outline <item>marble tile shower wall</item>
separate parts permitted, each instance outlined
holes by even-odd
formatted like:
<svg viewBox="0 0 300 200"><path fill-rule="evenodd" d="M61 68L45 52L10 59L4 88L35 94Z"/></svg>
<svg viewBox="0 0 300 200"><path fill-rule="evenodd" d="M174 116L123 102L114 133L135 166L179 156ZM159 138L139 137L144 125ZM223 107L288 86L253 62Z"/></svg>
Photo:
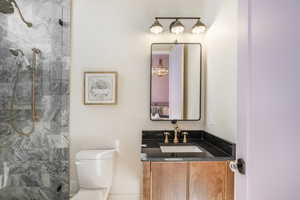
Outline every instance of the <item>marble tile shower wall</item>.
<svg viewBox="0 0 300 200"><path fill-rule="evenodd" d="M14 4L8 4L15 1L0 0L0 200L59 200L68 199L69 187L69 81L70 52L70 18L71 0L16 0ZM20 135L17 131L29 132L33 126L32 113L32 73L33 53L32 48L37 48L41 50L41 54L37 56L35 90L37 117L38 119L34 126L34 131L28 136ZM28 27L22 20L15 5L18 5L26 21L32 23L33 27ZM22 51L15 51L15 55L13 49L19 49ZM60 18L64 23L58 23Z"/></svg>

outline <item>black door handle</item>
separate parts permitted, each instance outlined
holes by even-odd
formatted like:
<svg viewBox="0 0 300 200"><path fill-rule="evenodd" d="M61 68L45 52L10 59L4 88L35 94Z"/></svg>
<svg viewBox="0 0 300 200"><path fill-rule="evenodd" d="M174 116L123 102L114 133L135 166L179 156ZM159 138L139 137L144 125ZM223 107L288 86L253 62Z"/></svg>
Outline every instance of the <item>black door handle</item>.
<svg viewBox="0 0 300 200"><path fill-rule="evenodd" d="M244 175L246 174L246 165L245 161L241 158L235 161L231 161L229 165L231 170L234 172L238 172Z"/></svg>

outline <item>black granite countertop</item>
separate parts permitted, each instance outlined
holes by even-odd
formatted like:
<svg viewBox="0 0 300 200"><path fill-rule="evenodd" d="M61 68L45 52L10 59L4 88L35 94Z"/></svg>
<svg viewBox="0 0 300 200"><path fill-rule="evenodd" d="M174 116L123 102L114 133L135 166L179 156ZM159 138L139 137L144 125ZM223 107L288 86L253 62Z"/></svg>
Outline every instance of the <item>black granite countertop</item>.
<svg viewBox="0 0 300 200"><path fill-rule="evenodd" d="M194 145L199 147L202 152L196 153L163 153L160 148L161 144L163 147L164 145L173 146L172 142L173 140L174 131L166 130L162 130L158 131L142 131L141 159L141 161L165 162L200 161L220 161L235 160L235 144L227 141L208 133L204 131L194 131L183 130L184 132L188 132L188 144L182 144L183 137L179 136L180 144L176 144L176 146L185 145ZM169 139L170 143L168 144L163 144L164 137L163 133L166 131L170 133Z"/></svg>

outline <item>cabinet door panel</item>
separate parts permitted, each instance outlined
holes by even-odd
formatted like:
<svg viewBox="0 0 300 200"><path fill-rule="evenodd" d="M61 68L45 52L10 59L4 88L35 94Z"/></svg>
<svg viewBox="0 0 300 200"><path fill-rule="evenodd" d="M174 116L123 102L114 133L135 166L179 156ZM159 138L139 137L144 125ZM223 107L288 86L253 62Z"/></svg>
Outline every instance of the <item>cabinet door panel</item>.
<svg viewBox="0 0 300 200"><path fill-rule="evenodd" d="M187 200L187 184L188 164L179 162L173 163L164 162L164 163L153 162L151 165L152 181L152 200Z"/></svg>
<svg viewBox="0 0 300 200"><path fill-rule="evenodd" d="M189 185L189 200L226 200L226 183L227 169L226 162L190 162Z"/></svg>
<svg viewBox="0 0 300 200"><path fill-rule="evenodd" d="M151 200L151 163L149 162L143 162L143 187L142 191L143 195L143 200Z"/></svg>

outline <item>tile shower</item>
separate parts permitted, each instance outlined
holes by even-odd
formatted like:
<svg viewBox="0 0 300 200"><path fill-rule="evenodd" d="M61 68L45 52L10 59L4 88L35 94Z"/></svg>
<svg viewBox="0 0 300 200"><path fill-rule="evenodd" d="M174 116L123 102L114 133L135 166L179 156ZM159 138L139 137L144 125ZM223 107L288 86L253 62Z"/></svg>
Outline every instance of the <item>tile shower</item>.
<svg viewBox="0 0 300 200"><path fill-rule="evenodd" d="M70 18L71 0L0 0L0 200L59 200L68 199L69 193L69 85L70 49Z"/></svg>

